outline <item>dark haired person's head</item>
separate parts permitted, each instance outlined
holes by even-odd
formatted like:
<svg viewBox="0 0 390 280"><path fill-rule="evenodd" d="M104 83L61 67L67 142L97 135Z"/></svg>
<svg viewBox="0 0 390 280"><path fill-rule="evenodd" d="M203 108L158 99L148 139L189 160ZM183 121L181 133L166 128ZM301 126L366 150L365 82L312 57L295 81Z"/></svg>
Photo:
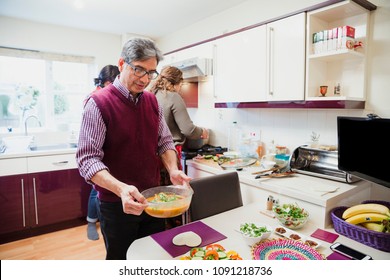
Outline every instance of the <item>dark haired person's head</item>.
<svg viewBox="0 0 390 280"><path fill-rule="evenodd" d="M112 83L119 74L120 72L117 66L113 65L105 65L101 70L98 77L94 79L95 83L95 86L103 88L104 87L110 83Z"/></svg>

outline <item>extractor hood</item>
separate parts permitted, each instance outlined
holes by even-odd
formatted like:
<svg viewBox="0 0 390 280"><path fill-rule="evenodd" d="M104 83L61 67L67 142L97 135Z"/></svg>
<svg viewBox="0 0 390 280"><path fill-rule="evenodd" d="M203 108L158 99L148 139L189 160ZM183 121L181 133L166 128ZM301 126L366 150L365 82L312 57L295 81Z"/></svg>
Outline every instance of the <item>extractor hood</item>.
<svg viewBox="0 0 390 280"><path fill-rule="evenodd" d="M195 57L196 58L192 58L169 64L172 66L179 68L183 73L183 79L187 81L199 81L204 80L206 76L212 75L212 65L213 67L212 59Z"/></svg>

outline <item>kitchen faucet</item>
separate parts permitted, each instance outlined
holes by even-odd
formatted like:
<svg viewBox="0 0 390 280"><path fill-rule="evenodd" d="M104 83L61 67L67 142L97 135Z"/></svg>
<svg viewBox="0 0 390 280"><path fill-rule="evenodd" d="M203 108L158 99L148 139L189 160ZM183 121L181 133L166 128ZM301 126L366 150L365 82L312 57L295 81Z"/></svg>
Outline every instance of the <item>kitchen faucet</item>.
<svg viewBox="0 0 390 280"><path fill-rule="evenodd" d="M40 128L42 125L39 119L36 115L31 115L27 117L24 122L25 130L24 129L25 135L26 137L28 134L27 126L27 122L30 118L34 118L38 121Z"/></svg>

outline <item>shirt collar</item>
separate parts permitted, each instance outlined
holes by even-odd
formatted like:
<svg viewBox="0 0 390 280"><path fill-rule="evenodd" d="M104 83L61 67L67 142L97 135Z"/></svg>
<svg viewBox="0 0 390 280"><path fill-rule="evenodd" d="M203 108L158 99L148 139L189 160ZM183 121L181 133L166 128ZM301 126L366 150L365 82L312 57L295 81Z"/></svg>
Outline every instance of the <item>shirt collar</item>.
<svg viewBox="0 0 390 280"><path fill-rule="evenodd" d="M121 83L119 79L119 74L115 79L113 83L114 87L118 89L119 91L125 98L130 100L136 103L137 103L140 97L142 96L143 92L138 93L137 97L135 99L132 94L130 94L129 90Z"/></svg>

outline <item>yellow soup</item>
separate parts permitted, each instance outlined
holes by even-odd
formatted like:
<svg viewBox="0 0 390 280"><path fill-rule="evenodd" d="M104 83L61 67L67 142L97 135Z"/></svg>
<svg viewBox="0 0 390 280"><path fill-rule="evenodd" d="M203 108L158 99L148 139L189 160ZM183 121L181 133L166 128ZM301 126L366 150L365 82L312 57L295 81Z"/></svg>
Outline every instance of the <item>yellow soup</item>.
<svg viewBox="0 0 390 280"><path fill-rule="evenodd" d="M189 207L189 202L185 201L185 197L175 194L173 198L171 194L163 194L164 199L162 200L158 198L162 196L160 194L147 198L147 201L155 204L149 206L144 210L151 216L161 218L168 218L178 216L185 212ZM168 197L168 200L165 200L165 196Z"/></svg>

